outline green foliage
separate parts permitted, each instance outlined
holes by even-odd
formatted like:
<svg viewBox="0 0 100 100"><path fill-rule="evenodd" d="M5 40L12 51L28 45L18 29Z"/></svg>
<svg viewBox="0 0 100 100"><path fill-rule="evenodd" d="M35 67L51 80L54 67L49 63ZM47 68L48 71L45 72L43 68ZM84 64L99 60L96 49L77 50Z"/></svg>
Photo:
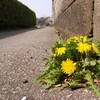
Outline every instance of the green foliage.
<svg viewBox="0 0 100 100"><path fill-rule="evenodd" d="M0 29L5 29L12 28L10 29L15 28L21 28L35 26L36 24L36 17L34 12L32 11L27 7L18 1L16 0L0 0Z"/></svg>
<svg viewBox="0 0 100 100"><path fill-rule="evenodd" d="M56 84L60 78L62 74L62 73L59 67L57 67L57 63L52 60L55 60L51 57L46 61L46 66L48 67L44 70L47 70L34 81L38 83L39 82L47 83L46 88L48 88L52 87L52 85Z"/></svg>
<svg viewBox="0 0 100 100"><path fill-rule="evenodd" d="M94 92L99 96L100 96L100 88L96 86L96 85L93 80L91 73L91 72L88 71L85 76L85 78L87 81L87 83Z"/></svg>
<svg viewBox="0 0 100 100"><path fill-rule="evenodd" d="M47 87L45 88L49 88L55 85L60 84L61 84L61 89L62 89L66 87L70 87L73 89L79 88L81 87L85 87L89 86L97 95L100 95L100 87L99 89L100 83L100 44L93 43L93 41L85 36L73 36L66 40L66 39L61 40L56 42L52 47L51 52L51 54L49 58L47 58L46 67L46 68L43 74L39 76L36 80L37 82L41 82L46 83Z"/></svg>

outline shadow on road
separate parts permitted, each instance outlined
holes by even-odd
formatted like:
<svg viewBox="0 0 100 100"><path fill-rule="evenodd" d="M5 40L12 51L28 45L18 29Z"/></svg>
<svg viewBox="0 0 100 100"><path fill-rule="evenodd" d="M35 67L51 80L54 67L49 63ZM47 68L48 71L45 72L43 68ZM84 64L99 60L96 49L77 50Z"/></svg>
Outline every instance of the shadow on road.
<svg viewBox="0 0 100 100"><path fill-rule="evenodd" d="M35 30L39 29L37 28L31 28L29 29L24 29L20 30L22 29L19 30L7 32L0 32L0 39L2 39L13 36L24 33L28 31Z"/></svg>

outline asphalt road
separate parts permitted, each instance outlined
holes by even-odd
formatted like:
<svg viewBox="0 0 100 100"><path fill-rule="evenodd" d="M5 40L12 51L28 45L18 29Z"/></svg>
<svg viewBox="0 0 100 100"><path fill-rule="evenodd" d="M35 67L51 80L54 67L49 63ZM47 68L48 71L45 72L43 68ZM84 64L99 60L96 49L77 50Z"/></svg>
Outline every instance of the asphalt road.
<svg viewBox="0 0 100 100"><path fill-rule="evenodd" d="M62 91L58 91L58 89L54 88L49 90L45 90L44 85L40 84L34 84L32 81L35 77L39 75L42 70L43 72L44 64L44 59L49 55L49 51L51 46L55 41L59 40L58 36L53 32L53 28L52 28L46 27L48 28L38 29L33 29L35 30L30 29L17 31L2 33L0 33L0 100L21 100L24 96L28 99L26 100L89 100L100 100L100 98L97 98L92 92L92 91L85 89L80 89L73 91L69 90L71 89L66 89Z"/></svg>

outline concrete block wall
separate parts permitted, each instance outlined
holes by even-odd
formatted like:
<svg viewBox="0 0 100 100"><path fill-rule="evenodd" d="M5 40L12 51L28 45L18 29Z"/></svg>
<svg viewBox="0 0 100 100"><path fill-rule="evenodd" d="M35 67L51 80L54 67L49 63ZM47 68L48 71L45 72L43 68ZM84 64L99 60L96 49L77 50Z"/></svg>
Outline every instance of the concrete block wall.
<svg viewBox="0 0 100 100"><path fill-rule="evenodd" d="M52 0L53 4L53 14L54 24L57 29L62 33L63 33L63 36L69 37L71 35L86 35L91 36L93 35L95 40L98 40L100 36L99 37L100 23L100 0Z"/></svg>
<svg viewBox="0 0 100 100"><path fill-rule="evenodd" d="M94 14L93 27L94 40L100 41L100 0L95 0L94 3Z"/></svg>

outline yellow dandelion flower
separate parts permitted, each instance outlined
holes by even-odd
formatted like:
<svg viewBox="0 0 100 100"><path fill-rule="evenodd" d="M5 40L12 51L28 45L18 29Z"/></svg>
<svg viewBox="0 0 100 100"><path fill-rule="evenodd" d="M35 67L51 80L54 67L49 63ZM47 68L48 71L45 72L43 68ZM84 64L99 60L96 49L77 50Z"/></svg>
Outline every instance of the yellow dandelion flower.
<svg viewBox="0 0 100 100"><path fill-rule="evenodd" d="M68 39L73 40L74 38L74 36L72 36Z"/></svg>
<svg viewBox="0 0 100 100"><path fill-rule="evenodd" d="M66 43L69 44L70 44L70 39L67 39Z"/></svg>
<svg viewBox="0 0 100 100"><path fill-rule="evenodd" d="M83 38L83 42L87 42L87 37L85 35Z"/></svg>
<svg viewBox="0 0 100 100"><path fill-rule="evenodd" d="M62 62L61 65L62 67L61 68L64 73L70 75L73 73L74 73L74 72L76 69L76 62L75 64L72 60L68 59L67 60Z"/></svg>
<svg viewBox="0 0 100 100"><path fill-rule="evenodd" d="M66 48L64 47L60 47L62 48L57 48L56 51L57 55L60 55L65 54L66 50Z"/></svg>
<svg viewBox="0 0 100 100"><path fill-rule="evenodd" d="M70 44L70 41L69 41L66 43Z"/></svg>
<svg viewBox="0 0 100 100"><path fill-rule="evenodd" d="M80 36L80 37L82 40L84 36Z"/></svg>
<svg viewBox="0 0 100 100"><path fill-rule="evenodd" d="M83 42L87 42L87 36L80 36L80 38L82 41Z"/></svg>
<svg viewBox="0 0 100 100"><path fill-rule="evenodd" d="M77 49L80 53L86 52L90 50L91 50L91 46L89 44L85 43L79 43Z"/></svg>
<svg viewBox="0 0 100 100"><path fill-rule="evenodd" d="M99 53L99 50L93 42L92 44L92 48L95 53Z"/></svg>
<svg viewBox="0 0 100 100"><path fill-rule="evenodd" d="M61 44L60 40L58 43L59 44Z"/></svg>
<svg viewBox="0 0 100 100"><path fill-rule="evenodd" d="M74 40L78 41L79 39L79 37L78 36L74 36Z"/></svg>
<svg viewBox="0 0 100 100"><path fill-rule="evenodd" d="M74 41L72 42L78 42L79 41L79 37L77 36L71 36L70 39Z"/></svg>

